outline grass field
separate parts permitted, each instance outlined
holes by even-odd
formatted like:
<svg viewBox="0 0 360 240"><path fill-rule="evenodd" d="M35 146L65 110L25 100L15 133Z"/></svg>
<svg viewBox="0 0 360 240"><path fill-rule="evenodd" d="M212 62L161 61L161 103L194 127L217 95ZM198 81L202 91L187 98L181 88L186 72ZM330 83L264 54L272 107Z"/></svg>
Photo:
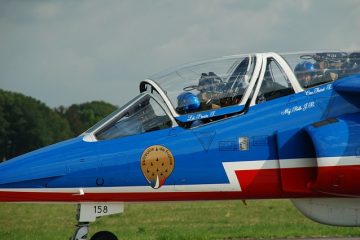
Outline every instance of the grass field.
<svg viewBox="0 0 360 240"><path fill-rule="evenodd" d="M125 213L101 218L90 225L90 235L101 230L108 230L113 232L121 239L171 240L204 239L241 239L245 238L258 239L304 237L317 237L360 236L360 228L350 228L332 227L319 224L307 219L296 210L288 200L264 200L262 201L248 201L248 206L244 206L241 201L198 202L182 203L125 204ZM76 209L75 205L41 205L19 204L0 204L0 240L33 240L37 239L66 240L72 235L76 223L75 216Z"/></svg>

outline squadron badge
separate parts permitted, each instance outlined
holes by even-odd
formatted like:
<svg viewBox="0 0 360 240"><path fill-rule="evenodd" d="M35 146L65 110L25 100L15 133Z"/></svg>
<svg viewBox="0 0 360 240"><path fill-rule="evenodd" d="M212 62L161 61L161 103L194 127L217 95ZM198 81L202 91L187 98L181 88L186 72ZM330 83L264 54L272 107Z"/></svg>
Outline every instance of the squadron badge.
<svg viewBox="0 0 360 240"><path fill-rule="evenodd" d="M165 182L172 172L174 168L174 158L172 154L169 149L163 146L159 145L155 145L147 148L143 153L141 159L141 169L144 175L150 186L156 189L160 188Z"/></svg>

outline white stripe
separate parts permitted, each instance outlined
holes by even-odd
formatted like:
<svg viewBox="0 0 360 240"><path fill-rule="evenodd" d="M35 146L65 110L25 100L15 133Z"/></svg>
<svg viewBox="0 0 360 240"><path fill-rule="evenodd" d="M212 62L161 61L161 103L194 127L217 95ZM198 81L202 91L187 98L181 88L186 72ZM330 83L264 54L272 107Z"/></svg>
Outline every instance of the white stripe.
<svg viewBox="0 0 360 240"><path fill-rule="evenodd" d="M356 156L341 156L339 157L330 157L318 158L318 165L319 167L334 166L347 166L356 165L360 165L360 157Z"/></svg>
<svg viewBox="0 0 360 240"><path fill-rule="evenodd" d="M230 162L223 162L223 163L225 170L248 170L267 169L272 169L279 168L279 161L277 160L258 160L254 161L250 161Z"/></svg>
<svg viewBox="0 0 360 240"><path fill-rule="evenodd" d="M223 162L224 168L230 170L258 170L262 169L294 168L313 167L317 166L315 158L299 158L297 159L283 159L279 161L277 160L258 160L252 161L230 162ZM229 177L229 172L228 175Z"/></svg>
<svg viewBox="0 0 360 240"><path fill-rule="evenodd" d="M313 167L317 167L316 158L300 158L296 159L288 159L280 160L280 167L281 169L292 168L298 168Z"/></svg>
<svg viewBox="0 0 360 240"><path fill-rule="evenodd" d="M9 189L11 188L0 189L0 192L19 192L54 193L69 193L75 195L80 195L81 190L84 196L88 193L154 193L175 192L179 192L175 186L170 185L165 185L158 189L154 189L149 186L143 186L121 187L101 187L79 188L18 188ZM237 187L231 187L232 184L226 183L228 184L209 184L187 185L179 185L179 189L184 192L210 192L235 191Z"/></svg>

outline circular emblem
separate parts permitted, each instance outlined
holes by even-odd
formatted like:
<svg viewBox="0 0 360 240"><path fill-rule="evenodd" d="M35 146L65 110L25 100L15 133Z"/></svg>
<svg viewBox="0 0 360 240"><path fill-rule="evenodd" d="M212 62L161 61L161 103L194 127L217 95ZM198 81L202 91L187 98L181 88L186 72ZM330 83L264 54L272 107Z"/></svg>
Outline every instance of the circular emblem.
<svg viewBox="0 0 360 240"><path fill-rule="evenodd" d="M165 182L168 177L172 172L174 168L174 158L172 154L169 149L163 146L159 145L155 145L147 148L143 153L141 159L141 169L144 175L150 186L156 189L160 188Z"/></svg>

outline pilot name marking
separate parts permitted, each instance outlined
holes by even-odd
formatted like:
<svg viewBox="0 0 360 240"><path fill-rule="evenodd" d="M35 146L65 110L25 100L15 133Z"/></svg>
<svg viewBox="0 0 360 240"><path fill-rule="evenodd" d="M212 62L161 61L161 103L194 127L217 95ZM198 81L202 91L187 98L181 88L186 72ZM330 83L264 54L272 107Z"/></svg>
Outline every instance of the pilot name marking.
<svg viewBox="0 0 360 240"><path fill-rule="evenodd" d="M305 91L305 95L308 96L313 95L324 92L328 90L331 90L332 89L332 85L328 85L323 87L318 87Z"/></svg>
<svg viewBox="0 0 360 240"><path fill-rule="evenodd" d="M296 112L301 112L306 111L315 107L315 102L313 101L309 102L308 102L302 105L298 105L288 108L284 109L281 113L281 115L286 115L290 116L292 114Z"/></svg>
<svg viewBox="0 0 360 240"><path fill-rule="evenodd" d="M211 111L210 113L200 113L188 115L187 120L188 121L192 121L202 119L213 117L215 116L215 111Z"/></svg>

